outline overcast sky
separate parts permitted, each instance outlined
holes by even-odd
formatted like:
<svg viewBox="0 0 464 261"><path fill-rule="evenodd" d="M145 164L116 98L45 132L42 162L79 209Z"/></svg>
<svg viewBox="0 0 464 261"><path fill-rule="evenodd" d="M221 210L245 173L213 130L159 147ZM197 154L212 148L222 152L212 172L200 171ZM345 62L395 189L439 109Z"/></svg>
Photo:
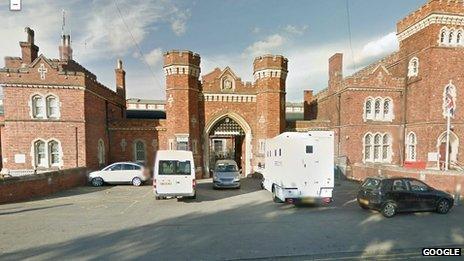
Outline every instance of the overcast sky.
<svg viewBox="0 0 464 261"><path fill-rule="evenodd" d="M66 10L66 31L71 34L74 53L74 59L95 73L100 81L109 87L114 88L114 69L117 57L123 59L127 77L128 98L164 99L164 76L161 69L163 52L172 49L188 49L201 54L203 75L217 67L222 68L229 66L245 81L252 80L252 62L254 57L265 53L284 54L289 60L289 72L287 80L287 101L301 101L304 89L320 90L327 86L327 60L334 52L343 52L345 56L345 75L352 73L355 68L365 65L397 49L398 45L395 32L397 21L426 2L425 0L349 0L353 53L350 48L347 21L346 0L295 0L291 1L271 0L207 0L185 1L163 0L69 0L65 1L37 0L23 1L23 11L10 13L7 0L0 3L0 56L20 56L18 41L25 39L24 27L29 26L36 31L36 43L46 57L57 58L62 22L62 9Z"/></svg>

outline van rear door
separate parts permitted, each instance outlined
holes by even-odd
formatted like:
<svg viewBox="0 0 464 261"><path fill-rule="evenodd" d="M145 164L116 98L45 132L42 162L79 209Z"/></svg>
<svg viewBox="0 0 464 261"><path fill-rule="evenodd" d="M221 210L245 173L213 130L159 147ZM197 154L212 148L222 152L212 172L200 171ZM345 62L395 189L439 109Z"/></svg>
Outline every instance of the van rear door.
<svg viewBox="0 0 464 261"><path fill-rule="evenodd" d="M193 191L193 185L194 173L192 173L192 162L189 160L160 160L158 164L157 194L170 194L174 195L181 194L191 194Z"/></svg>

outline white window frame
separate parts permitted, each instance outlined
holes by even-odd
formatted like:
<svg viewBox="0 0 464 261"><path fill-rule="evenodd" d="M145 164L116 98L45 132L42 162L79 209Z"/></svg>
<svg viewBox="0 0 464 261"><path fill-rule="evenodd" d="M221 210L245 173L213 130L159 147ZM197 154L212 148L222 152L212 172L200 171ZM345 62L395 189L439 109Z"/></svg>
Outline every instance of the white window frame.
<svg viewBox="0 0 464 261"><path fill-rule="evenodd" d="M410 59L408 67L408 77L413 77L418 76L419 72L419 59L416 57L414 57Z"/></svg>
<svg viewBox="0 0 464 261"><path fill-rule="evenodd" d="M363 137L362 143L363 145L362 155L363 157L363 162L378 163L391 163L393 154L392 151L392 136L388 133L375 133L367 132ZM368 145L366 142L368 136L370 136L370 142ZM386 153L386 158L383 157L384 153L383 153L385 148L387 149ZM384 140L386 136L388 139L385 144ZM378 141L376 144L376 137L378 137ZM377 158L376 155L376 149L377 151ZM368 153L369 157L366 156Z"/></svg>
<svg viewBox="0 0 464 261"><path fill-rule="evenodd" d="M48 140L40 139L36 139L32 142L31 151L32 161L32 165L36 168L41 168L62 167L63 165L63 153L61 143L58 139L53 138ZM44 146L44 159L42 164L39 164L38 159L38 147L35 145L39 143L39 142L43 144ZM57 146L58 152L58 162L56 163L52 163L52 152L51 147L52 143L56 143L58 147Z"/></svg>
<svg viewBox="0 0 464 261"><path fill-rule="evenodd" d="M259 154L264 154L266 150L265 145L265 139L259 139L258 142Z"/></svg>
<svg viewBox="0 0 464 261"><path fill-rule="evenodd" d="M370 97L368 97L365 99L364 106L364 117L363 115L364 121L370 120L373 120L374 118L374 98ZM367 104L370 103L370 112L367 111Z"/></svg>
<svg viewBox="0 0 464 261"><path fill-rule="evenodd" d="M135 139L133 143L133 154L134 162L146 162L147 158L147 154L146 145L145 141L141 139ZM144 159L142 160L138 158L138 152L142 152L142 151L139 151L139 149L137 147L138 144L142 144L143 147L143 153Z"/></svg>
<svg viewBox="0 0 464 261"><path fill-rule="evenodd" d="M46 119L46 112L45 99L43 95L39 94L34 94L31 96L30 103L30 114L33 119ZM42 112L43 113L38 113L37 107L41 108ZM36 101L39 99L40 99L40 101Z"/></svg>
<svg viewBox="0 0 464 261"><path fill-rule="evenodd" d="M417 160L417 135L412 131L408 133L406 140L406 160L412 162L418 161ZM414 138L414 140L412 142L410 138L412 135ZM414 155L414 157L412 157L411 152L412 151Z"/></svg>
<svg viewBox="0 0 464 261"><path fill-rule="evenodd" d="M444 27L440 30L439 35L438 43L441 45L448 45L449 30L446 26Z"/></svg>
<svg viewBox="0 0 464 261"><path fill-rule="evenodd" d="M45 101L46 118L53 119L59 119L60 117L60 111L61 109L59 97L53 94L50 94L46 96ZM49 101L51 98L55 99L56 103L56 112L55 114L51 114L51 107Z"/></svg>
<svg viewBox="0 0 464 261"><path fill-rule="evenodd" d="M373 156L373 137L372 133L369 132L365 134L363 138L363 162L372 162ZM366 142L368 136L370 136L370 140L369 144L367 143ZM368 153L369 157L366 157L367 153ZM367 147L368 146L370 147Z"/></svg>

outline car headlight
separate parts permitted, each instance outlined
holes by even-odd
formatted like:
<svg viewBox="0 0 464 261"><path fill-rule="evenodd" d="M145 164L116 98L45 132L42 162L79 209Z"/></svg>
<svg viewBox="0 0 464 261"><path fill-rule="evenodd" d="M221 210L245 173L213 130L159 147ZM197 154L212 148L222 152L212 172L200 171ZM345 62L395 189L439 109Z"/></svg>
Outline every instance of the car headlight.
<svg viewBox="0 0 464 261"><path fill-rule="evenodd" d="M240 180L240 178L234 178L234 182L239 182Z"/></svg>

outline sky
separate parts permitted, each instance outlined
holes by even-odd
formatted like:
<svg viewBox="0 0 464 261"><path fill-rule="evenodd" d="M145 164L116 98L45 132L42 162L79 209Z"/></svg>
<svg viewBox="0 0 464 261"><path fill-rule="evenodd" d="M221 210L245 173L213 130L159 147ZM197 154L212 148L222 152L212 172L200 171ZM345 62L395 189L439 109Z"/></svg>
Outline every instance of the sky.
<svg viewBox="0 0 464 261"><path fill-rule="evenodd" d="M164 76L162 70L163 53L172 49L191 50L200 54L202 75L218 67L222 69L228 66L244 81L252 81L252 64L254 57L264 54L282 54L289 59L289 72L287 78L287 101L303 101L303 90L310 89L317 91L326 87L328 78L328 59L336 52L344 52L344 76L348 75L368 64L398 49L396 34L396 22L425 3L426 0L295 0L290 1L272 0L71 0L64 1L51 0L23 0L23 11L15 12L9 11L8 1L0 2L0 56L21 56L18 42L27 39L23 28L28 26L35 30L36 44L47 58L57 58L62 26L62 10L65 10L65 32L71 34L74 59L97 75L99 81L115 90L114 70L117 59L123 59L126 75L127 98L165 99ZM1 58L0 67L5 65ZM348 21L352 24L349 31Z"/></svg>

